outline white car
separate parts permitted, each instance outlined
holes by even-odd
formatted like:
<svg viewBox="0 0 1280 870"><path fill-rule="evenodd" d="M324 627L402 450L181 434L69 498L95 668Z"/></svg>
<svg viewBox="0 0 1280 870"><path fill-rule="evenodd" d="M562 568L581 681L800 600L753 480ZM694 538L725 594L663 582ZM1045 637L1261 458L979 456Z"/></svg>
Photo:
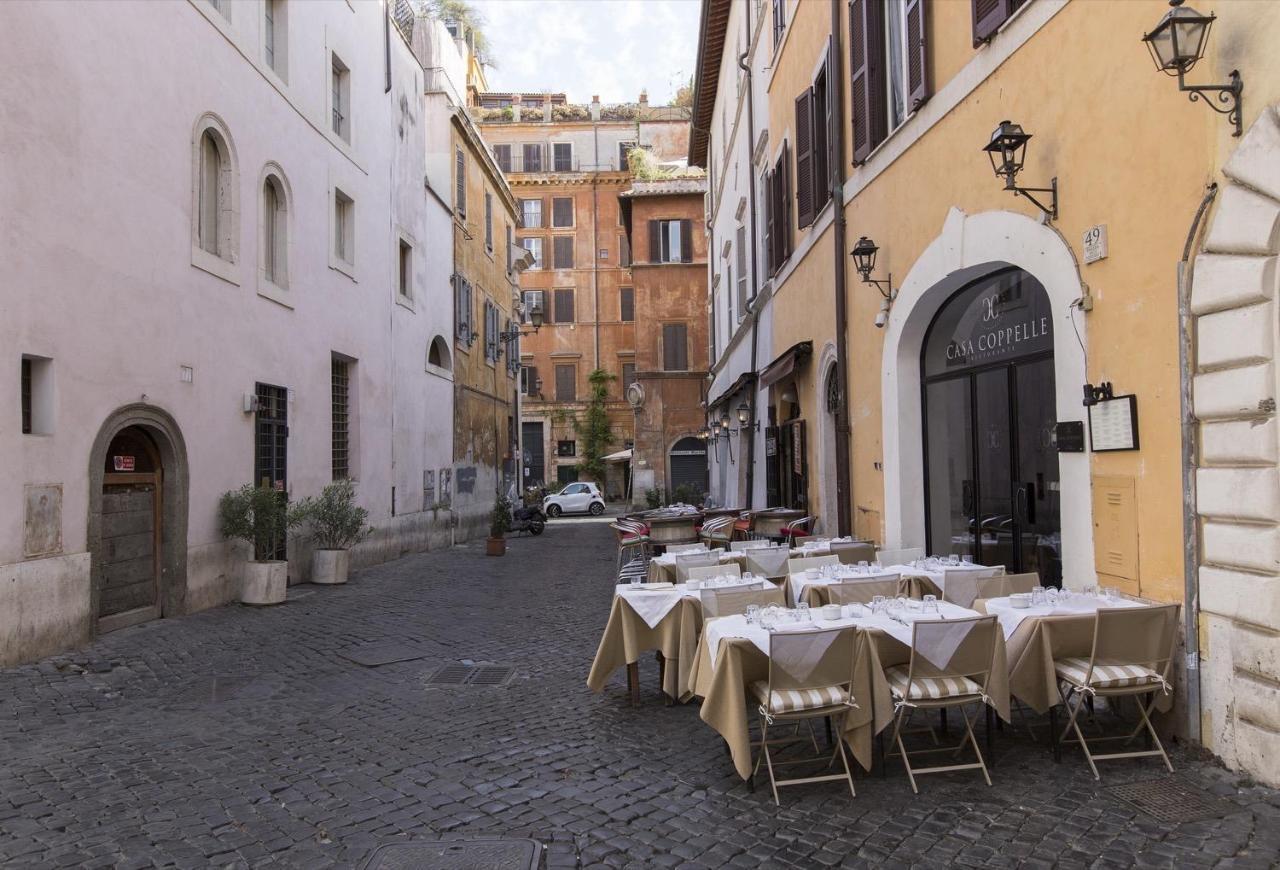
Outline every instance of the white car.
<svg viewBox="0 0 1280 870"><path fill-rule="evenodd" d="M546 496L543 502L544 513L549 517L557 517L565 513L588 513L595 516L603 514L605 510L605 501L597 485L589 482L575 482L567 485L558 493Z"/></svg>

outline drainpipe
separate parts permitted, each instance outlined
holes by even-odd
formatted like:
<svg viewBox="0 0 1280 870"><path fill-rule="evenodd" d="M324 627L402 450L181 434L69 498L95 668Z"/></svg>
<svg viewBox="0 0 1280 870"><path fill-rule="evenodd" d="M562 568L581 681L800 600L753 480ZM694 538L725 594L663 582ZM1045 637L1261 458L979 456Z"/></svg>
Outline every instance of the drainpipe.
<svg viewBox="0 0 1280 870"><path fill-rule="evenodd" d="M1192 398L1193 323L1190 308L1191 285L1189 261L1204 215L1216 196L1218 184L1210 183L1192 221L1177 269L1178 296L1179 355L1183 501L1184 624L1187 682L1186 732L1189 741L1202 744L1201 711L1200 658L1198 623L1200 609L1198 568L1199 558L1198 525L1196 507L1196 465L1198 457L1197 421L1194 414Z"/></svg>
<svg viewBox="0 0 1280 870"><path fill-rule="evenodd" d="M844 163L843 78L839 71L843 69L840 33L839 0L831 0L831 68L835 73L828 84L834 104L829 138L832 158L829 163L833 171L830 180L833 205L833 249L835 285L836 349L837 380L839 399L836 414L836 438L837 518L839 534L844 537L851 534L850 511L853 497L850 470L850 436L846 347L847 339L846 263L845 258L846 223L843 204Z"/></svg>
<svg viewBox="0 0 1280 870"><path fill-rule="evenodd" d="M593 123L593 143L595 168L592 173L592 245L589 254L591 258L594 307L594 369L600 369L600 312L598 274L598 178L599 154L598 123Z"/></svg>
<svg viewBox="0 0 1280 870"><path fill-rule="evenodd" d="M747 89L747 140L749 199L749 220L751 255L751 301L755 300L758 293L758 264L757 235L755 231L756 201L755 167L752 159L754 144L753 81L749 60L752 39L751 4L745 5L747 40L747 49L738 57L738 65L745 73ZM756 441L760 434L754 427L747 444L746 467L746 509L752 509L754 504L755 456ZM758 334L759 310L751 310L751 346L750 371L757 374ZM749 392L750 418L753 424L758 423L757 404L759 390L758 381L751 384Z"/></svg>

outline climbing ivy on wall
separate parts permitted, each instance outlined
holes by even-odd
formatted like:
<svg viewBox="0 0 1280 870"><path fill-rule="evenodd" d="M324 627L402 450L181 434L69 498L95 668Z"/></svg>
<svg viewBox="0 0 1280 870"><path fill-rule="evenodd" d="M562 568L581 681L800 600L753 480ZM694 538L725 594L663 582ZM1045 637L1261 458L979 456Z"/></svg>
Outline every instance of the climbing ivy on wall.
<svg viewBox="0 0 1280 870"><path fill-rule="evenodd" d="M616 377L601 369L596 369L589 374L590 395L585 412L582 416L573 420L582 459L579 465L579 473L595 481L603 486L606 470L604 459L614 439L606 408L609 385Z"/></svg>

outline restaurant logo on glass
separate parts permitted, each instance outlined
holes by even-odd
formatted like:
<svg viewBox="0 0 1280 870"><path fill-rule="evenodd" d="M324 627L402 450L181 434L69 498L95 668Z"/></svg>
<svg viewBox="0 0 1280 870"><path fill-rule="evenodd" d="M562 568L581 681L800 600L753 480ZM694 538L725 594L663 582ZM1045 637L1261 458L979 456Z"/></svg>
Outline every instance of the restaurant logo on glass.
<svg viewBox="0 0 1280 870"><path fill-rule="evenodd" d="M1025 273L1012 272L998 280L994 290L988 280L964 291L944 308L933 325L926 343L925 375L942 374L1050 351L1053 347L1053 332L1047 295L1035 280Z"/></svg>

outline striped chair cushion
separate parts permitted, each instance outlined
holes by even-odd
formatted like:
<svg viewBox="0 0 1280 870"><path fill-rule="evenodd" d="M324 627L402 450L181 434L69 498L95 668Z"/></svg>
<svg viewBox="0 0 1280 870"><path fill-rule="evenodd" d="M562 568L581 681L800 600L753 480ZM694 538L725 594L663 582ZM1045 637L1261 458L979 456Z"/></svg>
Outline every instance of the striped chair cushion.
<svg viewBox="0 0 1280 870"><path fill-rule="evenodd" d="M768 684L765 680L752 683L752 691L756 698L771 713L784 713L818 709L845 704L849 698L847 687L839 685L808 689L776 690L770 693Z"/></svg>
<svg viewBox="0 0 1280 870"><path fill-rule="evenodd" d="M909 689L908 684L909 667L905 664L886 669L885 675L890 685L891 692L896 696L908 700L933 700L966 695L977 695L981 693L981 687L975 682L965 677L952 676L948 677L915 677Z"/></svg>
<svg viewBox="0 0 1280 870"><path fill-rule="evenodd" d="M648 536L638 535L626 535L619 540L622 545L631 545L645 542L649 540Z"/></svg>
<svg viewBox="0 0 1280 870"><path fill-rule="evenodd" d="M1095 664L1089 684L1094 688L1117 688L1137 686L1158 685L1162 682L1159 674L1150 668L1140 665L1108 664ZM1083 687L1089 672L1089 659L1081 656L1055 660L1055 670L1058 678L1073 685Z"/></svg>

